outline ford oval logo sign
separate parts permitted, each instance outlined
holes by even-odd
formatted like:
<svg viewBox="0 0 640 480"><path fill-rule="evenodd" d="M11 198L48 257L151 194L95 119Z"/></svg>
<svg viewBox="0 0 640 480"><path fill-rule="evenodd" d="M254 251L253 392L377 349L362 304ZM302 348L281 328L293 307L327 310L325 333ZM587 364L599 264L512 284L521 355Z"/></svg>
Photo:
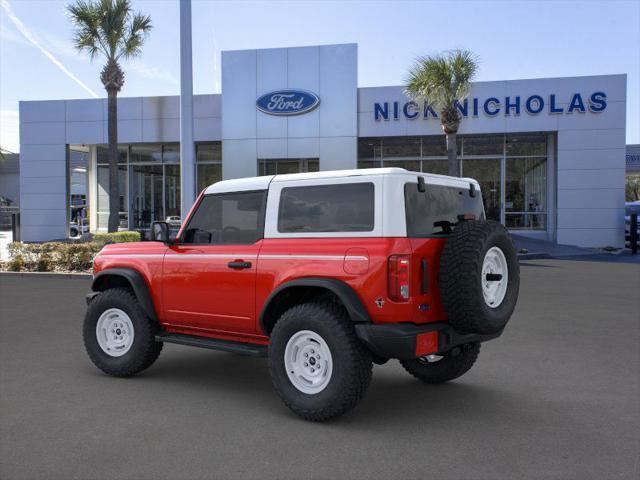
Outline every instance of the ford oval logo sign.
<svg viewBox="0 0 640 480"><path fill-rule="evenodd" d="M258 98L256 102L257 108L264 113L272 115L296 115L305 113L310 111L317 107L320 101L319 97L313 93L301 90L280 90L265 94Z"/></svg>

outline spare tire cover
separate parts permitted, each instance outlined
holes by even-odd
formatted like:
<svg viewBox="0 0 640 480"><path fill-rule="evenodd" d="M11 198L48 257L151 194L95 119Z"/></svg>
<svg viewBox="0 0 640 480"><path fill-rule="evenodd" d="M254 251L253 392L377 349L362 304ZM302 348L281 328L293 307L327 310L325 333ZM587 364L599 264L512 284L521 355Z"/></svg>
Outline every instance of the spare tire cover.
<svg viewBox="0 0 640 480"><path fill-rule="evenodd" d="M450 324L458 331L468 333L490 334L499 332L505 327L513 312L517 301L519 289L519 266L515 246L506 228L496 221L462 221L455 228L445 245L441 256L438 282L442 301Z"/></svg>

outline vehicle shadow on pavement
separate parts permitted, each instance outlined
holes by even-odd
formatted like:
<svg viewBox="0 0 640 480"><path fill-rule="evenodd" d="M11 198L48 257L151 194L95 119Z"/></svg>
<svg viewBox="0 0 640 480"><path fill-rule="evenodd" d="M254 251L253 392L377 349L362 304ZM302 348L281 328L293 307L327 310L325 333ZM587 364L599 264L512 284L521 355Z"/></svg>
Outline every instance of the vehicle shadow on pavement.
<svg viewBox="0 0 640 480"><path fill-rule="evenodd" d="M361 424L368 429L402 425L411 426L418 422L434 422L438 424L462 419L466 422L495 420L501 423L508 417L513 421L535 421L526 413L537 400L523 393L506 392L483 384L475 383L472 376L441 385L427 385L411 377L391 362L384 366L374 366L372 382L363 400L355 409L344 416L325 423L333 428L353 428ZM247 409L247 414L255 414L258 410L263 415L279 417L280 421L298 421L309 424L294 415L283 405L272 387L266 359L236 356L232 354L169 347L154 366L132 379L143 384L145 389L152 385L167 390L178 389L190 400L211 398L212 393L231 408Z"/></svg>

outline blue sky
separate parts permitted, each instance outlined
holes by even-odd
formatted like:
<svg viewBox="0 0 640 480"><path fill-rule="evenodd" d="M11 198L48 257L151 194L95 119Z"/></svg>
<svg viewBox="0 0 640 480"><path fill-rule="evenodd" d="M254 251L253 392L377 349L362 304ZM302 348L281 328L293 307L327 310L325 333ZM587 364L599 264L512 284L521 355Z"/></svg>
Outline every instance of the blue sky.
<svg viewBox="0 0 640 480"><path fill-rule="evenodd" d="M355 42L359 44L359 86L400 85L414 56L456 48L469 48L481 58L478 80L490 80L628 73L627 143L640 143L640 1L564 1L493 2L477 1L415 2L355 1L351 2L309 1L281 2L203 1L193 0L194 93L220 92L220 50L227 50ZM85 55L77 53L71 46L72 27L65 13L67 1L0 0L0 145L10 150L18 150L18 100L81 98L106 95L98 79L102 61L91 62ZM141 58L125 64L126 82L121 95L127 96L179 94L178 0L133 0L134 8L151 15L154 27Z"/></svg>

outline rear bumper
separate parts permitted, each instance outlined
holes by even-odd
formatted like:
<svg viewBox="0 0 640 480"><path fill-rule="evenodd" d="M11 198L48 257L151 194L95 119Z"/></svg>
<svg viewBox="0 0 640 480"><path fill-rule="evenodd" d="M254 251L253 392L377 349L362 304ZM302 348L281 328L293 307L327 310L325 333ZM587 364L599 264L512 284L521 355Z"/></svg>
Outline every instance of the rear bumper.
<svg viewBox="0 0 640 480"><path fill-rule="evenodd" d="M503 331L492 334L464 334L457 331L446 322L436 322L424 325L418 325L406 323L378 325L374 324L355 324L356 334L362 342L370 349L372 353L382 358L410 359L429 354L443 354L461 345L484 342L499 337ZM426 339L427 343L422 342Z"/></svg>

